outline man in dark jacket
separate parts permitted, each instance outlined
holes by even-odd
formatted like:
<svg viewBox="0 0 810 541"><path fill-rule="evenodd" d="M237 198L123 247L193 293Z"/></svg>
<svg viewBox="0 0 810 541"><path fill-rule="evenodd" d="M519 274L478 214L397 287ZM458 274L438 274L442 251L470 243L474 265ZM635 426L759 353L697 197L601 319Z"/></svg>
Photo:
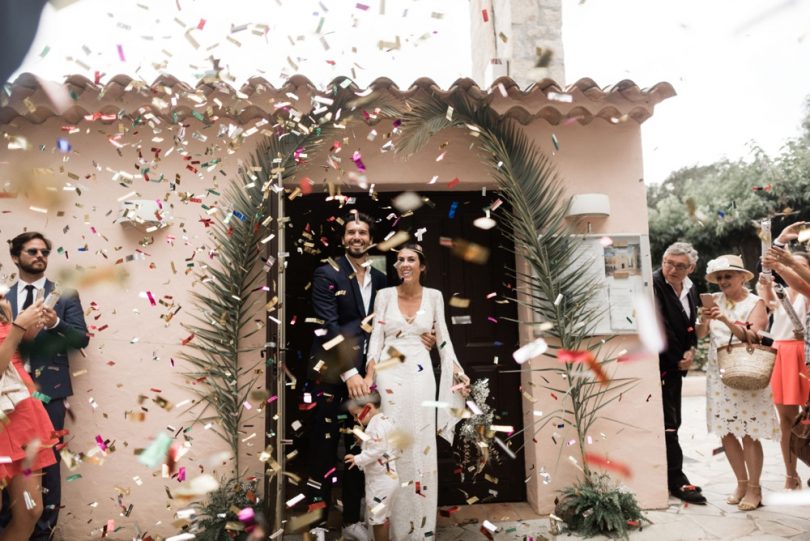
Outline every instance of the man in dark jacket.
<svg viewBox="0 0 810 541"><path fill-rule="evenodd" d="M68 355L71 351L86 347L89 341L85 319L79 296L76 292L62 291L53 308L45 308L46 327L30 341L23 342L20 346L20 352L37 387L46 410L57 433L63 431L66 411L65 400L73 394ZM10 255L19 272L19 281L13 284L6 296L11 305L14 316L42 297L48 304L48 297L56 290L56 284L45 277L52 243L40 233L31 231L19 235L10 241ZM51 538L51 533L57 522L61 500L60 460L57 453L55 464L43 470L43 513L30 540L35 541L44 541Z"/></svg>
<svg viewBox="0 0 810 541"><path fill-rule="evenodd" d="M678 440L678 429L681 423L681 396L683 379L692 363L697 340L695 329L698 307L697 303L698 295L688 275L695 270L698 254L689 243L678 242L668 247L662 259L662 267L653 274L653 282L656 305L663 324L667 342L666 349L659 354L659 368L661 376L669 491L674 496L689 503L706 504L706 499L699 488L691 485L683 471L683 453Z"/></svg>

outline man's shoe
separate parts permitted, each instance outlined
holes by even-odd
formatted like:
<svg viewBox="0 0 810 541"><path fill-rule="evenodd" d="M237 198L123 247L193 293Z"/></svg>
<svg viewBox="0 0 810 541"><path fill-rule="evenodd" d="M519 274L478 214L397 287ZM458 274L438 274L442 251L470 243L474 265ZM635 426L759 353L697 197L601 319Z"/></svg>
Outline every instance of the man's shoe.
<svg viewBox="0 0 810 541"><path fill-rule="evenodd" d="M358 522L353 524L343 527L342 532L344 541L371 541L365 524Z"/></svg>
<svg viewBox="0 0 810 541"><path fill-rule="evenodd" d="M682 500L688 503L700 505L705 505L707 502L706 498L701 494L701 488L690 485L684 485L684 486L670 491L673 496Z"/></svg>

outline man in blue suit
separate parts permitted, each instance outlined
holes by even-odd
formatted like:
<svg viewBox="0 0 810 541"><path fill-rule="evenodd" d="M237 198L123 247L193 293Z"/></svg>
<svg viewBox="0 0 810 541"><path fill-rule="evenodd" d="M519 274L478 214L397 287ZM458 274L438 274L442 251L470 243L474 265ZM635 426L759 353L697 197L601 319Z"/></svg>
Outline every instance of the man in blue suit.
<svg viewBox="0 0 810 541"><path fill-rule="evenodd" d="M364 321L373 311L376 293L387 285L386 275L371 266L367 254L372 242L374 221L366 214L355 212L344 217L342 242L346 251L344 256L317 268L312 279L312 300L315 317L323 322L316 333L309 361L309 391L315 404L313 424L309 432L309 447L310 487L319 487L310 493L311 499L326 502L328 510L334 469L340 464L345 453L338 455L339 433L341 428L352 429L351 419L340 407L349 398L356 398L369 394L369 387L364 379L367 343L370 335L371 320ZM357 468L344 470L342 484L343 518L343 538L348 541L367 541L369 537L361 521L361 501L364 495L364 476ZM345 440L346 454L355 446L354 435L347 434ZM429 350L435 343L435 336L426 333L422 339ZM341 423L338 416L343 416L346 420Z"/></svg>
<svg viewBox="0 0 810 541"><path fill-rule="evenodd" d="M65 399L73 394L71 384L68 353L72 350L86 347L89 341L83 311L78 294L74 292L62 292L53 308L46 308L46 327L33 340L20 344L20 352L37 387L56 432L63 430L66 410ZM46 299L55 289L55 284L45 277L52 243L40 233L28 232L19 235L10 241L10 255L18 269L19 281L12 285L6 297L10 303L14 317L25 308L40 298ZM43 470L43 512L30 541L42 541L47 540L56 524L61 500L60 458L57 452L57 463Z"/></svg>

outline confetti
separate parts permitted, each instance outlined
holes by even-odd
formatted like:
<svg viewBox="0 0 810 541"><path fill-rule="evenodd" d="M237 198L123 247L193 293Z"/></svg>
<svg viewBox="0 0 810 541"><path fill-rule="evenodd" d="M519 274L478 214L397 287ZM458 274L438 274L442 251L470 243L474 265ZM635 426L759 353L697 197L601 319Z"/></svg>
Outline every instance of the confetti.
<svg viewBox="0 0 810 541"><path fill-rule="evenodd" d="M531 359L543 354L547 351L548 345L543 338L539 338L525 345L513 352L513 359L519 364L523 364Z"/></svg>
<svg viewBox="0 0 810 541"><path fill-rule="evenodd" d="M581 351L561 350L558 351L557 357L559 361L567 363L574 363L583 362L587 364L589 368L595 375L598 381L602 384L607 384L609 380L600 363L594 356L592 352L587 350Z"/></svg>
<svg viewBox="0 0 810 541"><path fill-rule="evenodd" d="M624 477L628 478L632 477L631 469L625 464L614 462L603 456L593 453L585 453L584 460L589 465L612 471Z"/></svg>

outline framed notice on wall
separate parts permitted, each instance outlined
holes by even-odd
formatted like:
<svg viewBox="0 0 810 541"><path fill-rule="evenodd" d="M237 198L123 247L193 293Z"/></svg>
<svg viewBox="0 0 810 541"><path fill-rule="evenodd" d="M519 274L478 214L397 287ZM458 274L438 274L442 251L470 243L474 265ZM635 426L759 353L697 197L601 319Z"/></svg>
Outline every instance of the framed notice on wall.
<svg viewBox="0 0 810 541"><path fill-rule="evenodd" d="M596 326L594 335L635 334L638 328L634 312L634 299L640 295L652 298L652 268L648 235L587 235L582 238L582 251L576 267L594 277L602 286L593 301L602 315Z"/></svg>

